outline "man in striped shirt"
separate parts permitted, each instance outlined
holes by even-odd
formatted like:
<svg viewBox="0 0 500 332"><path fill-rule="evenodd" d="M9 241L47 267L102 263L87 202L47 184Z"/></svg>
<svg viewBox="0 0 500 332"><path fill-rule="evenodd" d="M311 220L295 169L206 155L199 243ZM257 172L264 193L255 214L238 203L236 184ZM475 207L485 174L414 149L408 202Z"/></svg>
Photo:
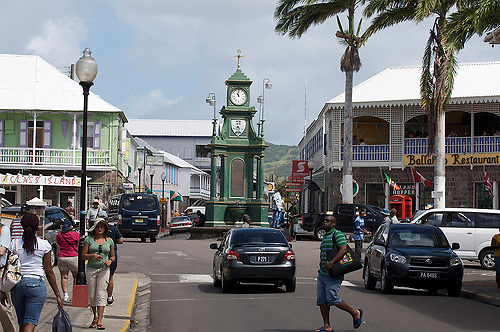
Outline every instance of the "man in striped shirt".
<svg viewBox="0 0 500 332"><path fill-rule="evenodd" d="M24 231L21 225L21 219L25 213L30 212L31 210L30 205L29 207L26 203L22 205L20 209L20 216L12 220L10 227L11 239L21 239Z"/></svg>
<svg viewBox="0 0 500 332"><path fill-rule="evenodd" d="M340 231L335 229L337 219L332 215L327 215L323 222L324 229L327 233L320 246L320 261L317 280L317 304L320 308L324 326L315 330L316 332L333 331L331 327L329 318L330 306L334 306L349 313L352 317L353 321L353 327L356 329L360 327L363 313L361 309L355 310L338 296L340 286L343 280L343 276L335 277L330 277L328 271L336 261L340 261L347 251L347 242L344 234ZM332 249L335 244L339 251L332 260L327 261L327 252Z"/></svg>

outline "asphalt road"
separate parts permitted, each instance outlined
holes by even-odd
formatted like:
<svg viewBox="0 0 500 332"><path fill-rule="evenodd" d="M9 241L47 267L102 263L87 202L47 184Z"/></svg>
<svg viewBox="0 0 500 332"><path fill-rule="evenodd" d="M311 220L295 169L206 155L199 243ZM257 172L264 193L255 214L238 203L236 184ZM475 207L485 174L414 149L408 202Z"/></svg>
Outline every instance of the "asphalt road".
<svg viewBox="0 0 500 332"><path fill-rule="evenodd" d="M150 331L249 331L292 332L311 331L322 325L320 313L315 304L316 285L314 280L317 271L319 242L305 240L293 243L297 261L297 290L293 293L285 293L284 288L278 289L268 285L242 285L230 294L224 294L212 285L211 264L213 252L208 246L215 240L189 240L185 233L160 239L155 243L142 243L138 240L126 239L124 245L119 246L119 259L118 272L136 271L149 274L152 278ZM347 276L342 286L340 296L354 308L361 307L365 313L360 331L499 331L500 317L499 308L462 298L451 298L442 293L430 295L426 291L396 288L393 295L382 295L379 290L369 291L363 287L360 270ZM350 315L332 307L331 320L335 331L353 331ZM465 280L476 280L482 278L494 278L493 272L482 270L474 263L467 265Z"/></svg>

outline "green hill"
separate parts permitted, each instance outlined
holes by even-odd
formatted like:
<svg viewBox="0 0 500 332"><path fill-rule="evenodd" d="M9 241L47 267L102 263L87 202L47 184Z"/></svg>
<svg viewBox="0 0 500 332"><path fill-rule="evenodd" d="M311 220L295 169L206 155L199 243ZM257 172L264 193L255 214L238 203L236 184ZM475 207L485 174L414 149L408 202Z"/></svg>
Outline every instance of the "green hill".
<svg viewBox="0 0 500 332"><path fill-rule="evenodd" d="M291 175L292 160L297 160L299 152L298 146L278 145L273 144L269 142L265 143L270 146L265 150L265 157L263 160L264 176L269 182L272 178L276 182L282 181Z"/></svg>

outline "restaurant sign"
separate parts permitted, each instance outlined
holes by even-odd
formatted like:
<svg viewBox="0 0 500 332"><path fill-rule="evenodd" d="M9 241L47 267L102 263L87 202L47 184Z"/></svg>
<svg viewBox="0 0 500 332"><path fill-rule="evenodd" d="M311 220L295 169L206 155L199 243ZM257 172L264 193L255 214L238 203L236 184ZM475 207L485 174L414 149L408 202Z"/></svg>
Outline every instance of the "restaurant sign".
<svg viewBox="0 0 500 332"><path fill-rule="evenodd" d="M500 164L500 154L492 153L479 153L474 155L466 154L447 154L445 157L445 164L451 166L459 166L482 165L496 165ZM434 166L434 162L435 160L433 155L404 155L404 162L405 166Z"/></svg>
<svg viewBox="0 0 500 332"><path fill-rule="evenodd" d="M15 174L17 175L9 174L0 174L0 185L33 185L66 186L72 186L77 187L81 186L81 177L75 177L55 176L51 175L49 176L43 175L29 175Z"/></svg>

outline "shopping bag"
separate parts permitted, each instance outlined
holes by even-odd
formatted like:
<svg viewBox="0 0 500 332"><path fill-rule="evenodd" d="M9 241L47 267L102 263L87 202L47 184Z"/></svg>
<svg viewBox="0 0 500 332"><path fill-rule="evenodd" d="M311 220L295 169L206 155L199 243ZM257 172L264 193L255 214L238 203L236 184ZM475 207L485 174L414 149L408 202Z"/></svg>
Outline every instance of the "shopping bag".
<svg viewBox="0 0 500 332"><path fill-rule="evenodd" d="M72 332L72 326L71 324L69 315L61 308L59 308L59 310L55 317L54 316L52 327L52 332Z"/></svg>
<svg viewBox="0 0 500 332"><path fill-rule="evenodd" d="M347 244L347 252L341 260L334 263L332 267L327 271L331 277L335 277L342 276L348 273L361 269L362 265L360 257L354 253L352 249ZM335 241L335 237L333 235L332 240L334 245L332 249L327 252L327 260L329 261L333 259L337 255L338 249Z"/></svg>
<svg viewBox="0 0 500 332"><path fill-rule="evenodd" d="M15 252L9 252L7 260L7 264L5 266L3 271L0 289L5 293L10 292L11 289L19 283L22 277L21 274L21 267L19 259L17 253L17 239L15 242Z"/></svg>

